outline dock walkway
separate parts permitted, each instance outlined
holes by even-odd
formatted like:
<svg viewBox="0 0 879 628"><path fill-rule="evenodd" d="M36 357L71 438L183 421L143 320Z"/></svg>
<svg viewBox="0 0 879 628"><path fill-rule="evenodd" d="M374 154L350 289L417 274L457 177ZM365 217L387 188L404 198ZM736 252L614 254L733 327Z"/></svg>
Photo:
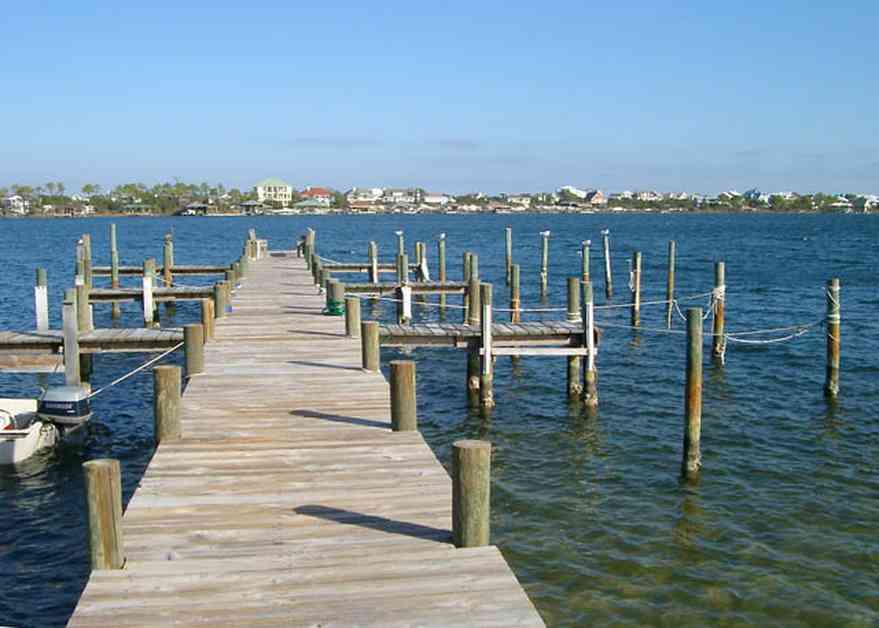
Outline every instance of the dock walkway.
<svg viewBox="0 0 879 628"><path fill-rule="evenodd" d="M316 295L302 259L275 254L254 264L234 299L234 312L217 322L215 341L205 347L205 373L190 380L181 407L184 438L160 444L124 514L125 570L93 572L69 624L73 626L193 625L378 626L543 626L542 621L496 547L457 549L451 544L451 480L419 433L391 432L388 387L382 375L360 370L360 340L345 338L342 318L321 316L325 298Z"/></svg>

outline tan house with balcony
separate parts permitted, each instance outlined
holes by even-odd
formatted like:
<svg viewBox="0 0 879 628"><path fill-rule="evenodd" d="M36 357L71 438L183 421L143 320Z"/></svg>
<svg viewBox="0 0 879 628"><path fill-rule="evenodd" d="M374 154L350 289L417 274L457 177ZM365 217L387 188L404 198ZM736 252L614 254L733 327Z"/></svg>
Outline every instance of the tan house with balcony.
<svg viewBox="0 0 879 628"><path fill-rule="evenodd" d="M292 201L293 187L278 178L268 178L258 183L255 187L257 198L260 203L276 203L285 206L289 205Z"/></svg>

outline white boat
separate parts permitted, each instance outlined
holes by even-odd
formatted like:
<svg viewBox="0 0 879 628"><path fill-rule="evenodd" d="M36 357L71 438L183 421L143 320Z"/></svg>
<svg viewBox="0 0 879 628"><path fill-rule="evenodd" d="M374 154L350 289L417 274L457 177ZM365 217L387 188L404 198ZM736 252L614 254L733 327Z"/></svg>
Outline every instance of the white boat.
<svg viewBox="0 0 879 628"><path fill-rule="evenodd" d="M0 466L22 462L41 449L52 446L59 440L59 429L50 422L40 420L37 414L37 401L30 399L0 399Z"/></svg>

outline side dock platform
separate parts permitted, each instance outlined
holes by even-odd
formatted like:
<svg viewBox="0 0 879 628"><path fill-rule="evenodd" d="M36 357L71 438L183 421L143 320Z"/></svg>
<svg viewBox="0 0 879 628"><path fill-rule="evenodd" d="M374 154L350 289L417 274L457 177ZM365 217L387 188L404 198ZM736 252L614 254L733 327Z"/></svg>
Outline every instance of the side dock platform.
<svg viewBox="0 0 879 628"><path fill-rule="evenodd" d="M451 479L418 432L391 432L389 386L381 374L361 370L360 339L345 337L343 318L321 315L326 300L316 292L303 260L287 254L275 253L251 266L227 317L216 320L215 340L205 346L205 372L190 379L181 402L182 440L160 443L123 516L124 570L93 570L70 622L70 626L213 625L264 626L544 626L542 620L496 546L456 549L451 540Z"/></svg>

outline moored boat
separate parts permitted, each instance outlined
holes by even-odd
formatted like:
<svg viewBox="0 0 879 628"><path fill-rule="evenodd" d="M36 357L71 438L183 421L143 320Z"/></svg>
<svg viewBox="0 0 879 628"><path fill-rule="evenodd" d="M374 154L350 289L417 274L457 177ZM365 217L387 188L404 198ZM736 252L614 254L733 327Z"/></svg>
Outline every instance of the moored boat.
<svg viewBox="0 0 879 628"><path fill-rule="evenodd" d="M0 399L0 466L22 462L41 449L53 446L59 438L59 429L50 422L40 420L36 412L37 408L37 401L29 399Z"/></svg>

